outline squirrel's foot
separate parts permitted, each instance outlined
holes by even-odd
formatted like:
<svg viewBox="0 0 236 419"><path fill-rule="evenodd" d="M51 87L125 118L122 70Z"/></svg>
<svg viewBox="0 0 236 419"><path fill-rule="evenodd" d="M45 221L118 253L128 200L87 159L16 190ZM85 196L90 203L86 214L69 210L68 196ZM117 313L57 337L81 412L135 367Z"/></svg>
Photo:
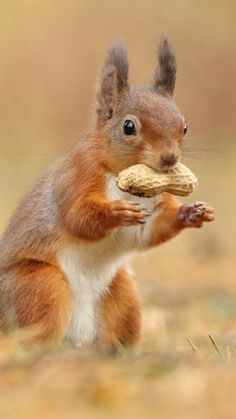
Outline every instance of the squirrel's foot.
<svg viewBox="0 0 236 419"><path fill-rule="evenodd" d="M140 224L145 224L147 217L151 215L151 211L144 208L137 202L120 200L110 202L111 209L110 207L112 218L117 226L130 226Z"/></svg>
<svg viewBox="0 0 236 419"><path fill-rule="evenodd" d="M214 220L215 216L214 209L206 204L208 203L198 201L193 204L183 204L179 209L177 216L177 220L182 222L186 227L194 227L198 228L202 226L204 222L209 222Z"/></svg>

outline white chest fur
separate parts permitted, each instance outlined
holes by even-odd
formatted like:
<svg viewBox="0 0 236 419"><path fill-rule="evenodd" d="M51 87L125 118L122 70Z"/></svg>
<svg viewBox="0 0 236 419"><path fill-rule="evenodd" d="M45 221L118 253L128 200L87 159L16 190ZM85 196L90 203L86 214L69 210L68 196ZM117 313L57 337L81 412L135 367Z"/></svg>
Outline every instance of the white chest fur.
<svg viewBox="0 0 236 419"><path fill-rule="evenodd" d="M130 257L135 250L142 246L142 239L143 225L136 227L129 227L117 229L108 237L95 243L87 244L72 243L63 249L58 254L58 262L68 281L71 289L73 303L70 320L66 332L66 336L76 344L90 343L95 339L99 329L99 304L118 270ZM135 198L130 195L119 190L116 185L115 177L108 177L107 196L108 200L123 199L136 199L140 201L140 198ZM154 203L152 199L145 199L145 207L153 208Z"/></svg>
<svg viewBox="0 0 236 419"><path fill-rule="evenodd" d="M108 287L115 275L120 265L126 257L121 254L113 259L110 254L113 243L111 241L109 250L101 241L100 248L97 244L83 245L72 244L63 249L58 255L58 260L62 270L65 274L70 286L72 295L72 309L70 321L65 335L76 344L89 343L93 341L97 334L99 326L98 311L100 299L106 292Z"/></svg>

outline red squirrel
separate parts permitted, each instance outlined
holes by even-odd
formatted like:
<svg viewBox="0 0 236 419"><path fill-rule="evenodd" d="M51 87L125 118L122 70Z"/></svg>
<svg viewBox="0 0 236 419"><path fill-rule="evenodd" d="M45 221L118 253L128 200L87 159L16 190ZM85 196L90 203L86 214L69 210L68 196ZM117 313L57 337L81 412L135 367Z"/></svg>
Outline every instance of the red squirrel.
<svg viewBox="0 0 236 419"><path fill-rule="evenodd" d="M98 341L104 348L113 350L121 345L128 346L135 344L140 338L141 320L140 298L128 264L130 259L135 252L149 249L170 239L187 227L198 227L214 219L214 210L205 203L199 202L189 205L178 202L175 197L167 193L151 198L135 197L118 189L115 176L122 170L132 165L141 163L158 170L166 171L179 161L187 127L187 123L173 100L176 76L176 59L172 44L167 37L162 36L158 50L158 63L150 88L132 88L128 81L128 61L126 49L122 42L117 42L109 49L107 58L102 68L97 90L96 117L93 127L71 152L54 163L24 198L12 218L0 243L0 312L2 328L7 327L13 316L19 328L35 327L37 331L33 338L40 342L58 343L65 337L78 346Z"/></svg>

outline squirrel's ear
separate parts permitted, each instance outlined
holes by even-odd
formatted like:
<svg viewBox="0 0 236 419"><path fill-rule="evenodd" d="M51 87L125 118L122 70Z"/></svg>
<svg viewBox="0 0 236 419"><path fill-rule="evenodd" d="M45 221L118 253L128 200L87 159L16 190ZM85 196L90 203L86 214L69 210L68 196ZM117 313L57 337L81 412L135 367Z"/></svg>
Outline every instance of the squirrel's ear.
<svg viewBox="0 0 236 419"><path fill-rule="evenodd" d="M117 41L109 50L108 53L107 58L102 68L101 73L100 79L97 91L97 103L98 101L97 111L100 121L104 123L107 119L111 118L117 101L122 93L129 88L128 85L128 67L129 69L127 53L126 49L121 41Z"/></svg>
<svg viewBox="0 0 236 419"><path fill-rule="evenodd" d="M176 71L177 69L175 52L172 43L166 35L162 35L161 37L159 46L157 52L158 61L158 65L155 70L153 79L152 86L156 92L165 95L173 96L174 92L176 77Z"/></svg>

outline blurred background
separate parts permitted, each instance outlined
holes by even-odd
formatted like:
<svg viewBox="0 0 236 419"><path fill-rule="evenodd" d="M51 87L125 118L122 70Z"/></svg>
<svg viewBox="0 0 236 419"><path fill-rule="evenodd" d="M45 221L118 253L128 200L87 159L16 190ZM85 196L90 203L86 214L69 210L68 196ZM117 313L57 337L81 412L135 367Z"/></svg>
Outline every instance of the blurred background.
<svg viewBox="0 0 236 419"><path fill-rule="evenodd" d="M51 361L53 378L65 362L41 360L43 366L36 367L36 378L30 378L23 356L22 378L13 378L20 383L14 396L20 417L25 417L31 402L40 404L40 413L30 413L31 417L53 417L52 405L60 394L62 409L56 410L55 417L77 417L78 399L84 406L86 415L96 407L104 418L104 409L114 409L112 417L122 411L123 416L137 403L139 414L153 403L161 402L161 413L172 418L171 410L174 405L175 417L202 417L234 417L229 391L235 380L234 375L226 379L224 393L212 377L225 377L218 364L209 372L207 368L188 365L188 357L194 351L208 359L214 349L208 338L208 334L214 336L224 356L231 360L234 356L236 341L236 219L235 215L236 157L236 113L235 84L236 4L235 0L215 1L181 0L177 1L139 0L100 1L90 0L1 0L0 29L0 200L0 228L2 232L19 200L48 164L71 149L87 131L91 120L97 74L110 42L118 37L125 41L129 50L131 83L139 85L148 85L156 62L155 49L161 31L168 33L174 42L178 61L178 75L175 99L186 118L189 128L186 143L189 150L183 160L199 177L199 190L188 199L207 201L216 208L216 221L200 230L184 232L181 236L157 249L135 258L134 265L143 300L144 323L140 354L157 353L160 358L135 358L135 373L127 378L127 359L116 362L115 370L101 358L84 370L81 377L99 382L100 371L110 369L113 384L103 383L89 389L71 401L68 393L73 394L74 388L55 387L46 372ZM172 373L159 394L152 380L147 383L147 376L162 377L171 369ZM40 383L45 383L45 373L49 390L53 395L44 404L39 396ZM8 370L1 388L9 378L9 392L4 395L12 398L12 377ZM175 399L178 386L183 386L184 395L176 408ZM210 400L218 399L217 407L205 399L204 390L211 385ZM4 419L12 414L11 408L2 402ZM74 368L81 361L73 351L70 360ZM34 393L26 391L25 383L28 379L36 389ZM177 369L172 370L173 360L176 356L182 358ZM124 396L120 381L120 373L128 389ZM3 349L3 365L10 360ZM126 410L126 400L130 400L135 403ZM187 341L186 336L196 345L195 351ZM66 369L65 377L74 382ZM172 362L165 362L171 352ZM149 418L156 413L150 408ZM90 400L86 398L90 390L92 395Z"/></svg>

